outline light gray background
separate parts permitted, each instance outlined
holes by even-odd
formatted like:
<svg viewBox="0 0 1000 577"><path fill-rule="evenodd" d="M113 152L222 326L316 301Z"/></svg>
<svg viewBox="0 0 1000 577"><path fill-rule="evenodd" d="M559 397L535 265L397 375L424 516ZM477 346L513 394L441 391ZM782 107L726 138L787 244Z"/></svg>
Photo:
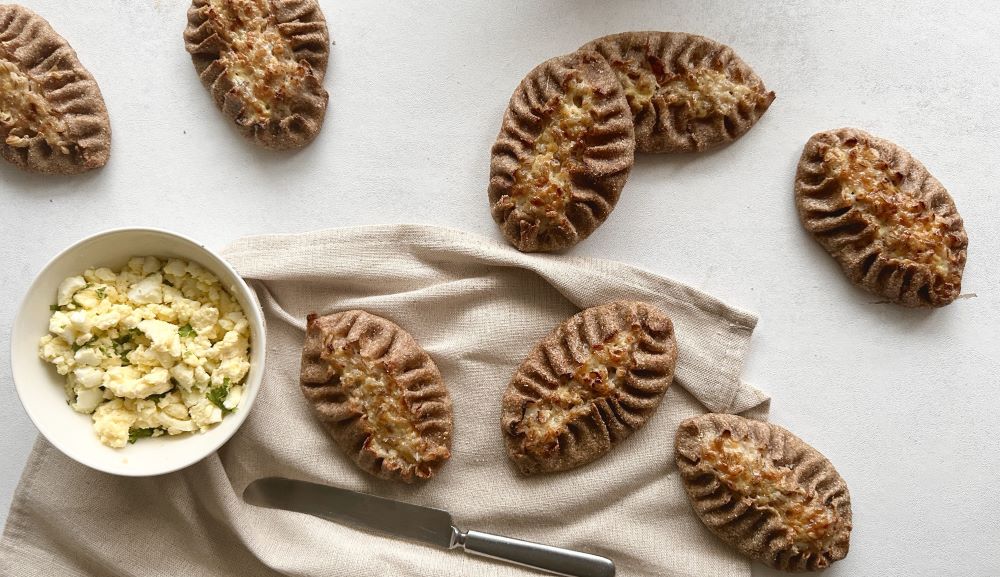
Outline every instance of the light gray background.
<svg viewBox="0 0 1000 577"><path fill-rule="evenodd" d="M690 2L389 2L321 0L335 42L326 83L331 101L323 132L312 146L293 155L263 151L243 140L212 105L183 48L186 3L180 0L108 1L23 0L68 38L102 87L115 133L111 161L104 170L73 178L36 177L0 165L0 350L8 351L9 328L24 290L48 258L79 238L113 226L154 226L177 230L218 249L239 235L386 222L433 223L499 237L486 203L489 151L507 100L521 77L536 64L603 34L634 29L679 30L705 34L734 47L779 95L767 115L746 137L721 151L701 155L640 157L612 218L572 253L627 261L694 285L761 316L745 378L773 395L772 418L815 445L834 462L851 487L855 521L851 553L827 575L992 576L1000 573L998 398L998 258L1000 82L1000 7L988 2L962 4L931 2L844 6L828 3ZM792 177L802 145L813 132L845 125L858 126L907 146L951 191L966 222L971 244L963 291L971 296L939 311L912 311L885 304L849 285L834 262L800 229L792 202ZM6 352L0 355L0 522L3 518L36 432L16 399Z"/></svg>

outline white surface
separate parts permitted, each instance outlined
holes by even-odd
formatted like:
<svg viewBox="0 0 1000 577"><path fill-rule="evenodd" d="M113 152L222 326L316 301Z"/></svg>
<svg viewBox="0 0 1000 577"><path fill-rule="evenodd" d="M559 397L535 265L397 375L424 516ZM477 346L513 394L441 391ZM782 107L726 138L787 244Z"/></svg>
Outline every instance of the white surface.
<svg viewBox="0 0 1000 577"><path fill-rule="evenodd" d="M190 239L164 231L147 229L117 229L90 237L64 250L41 271L29 289L11 328L11 370L18 396L35 426L60 451L81 463L104 472L128 476L152 476L171 472L188 466L215 452L236 432L251 410L263 379L266 342L264 316L254 292L220 256ZM68 410L63 385L65 378L38 357L38 335L46 332L57 288L64 279L81 274L85 268L106 266L117 272L124 268L130 258L137 255L150 255L179 258L199 264L217 277L222 285L240 304L250 324L251 336L250 370L245 381L245 393L237 411L205 433L151 438L121 449L113 449L103 445L94 433L91 417Z"/></svg>
<svg viewBox="0 0 1000 577"><path fill-rule="evenodd" d="M725 150L696 156L640 157L613 216L573 253L628 261L694 285L761 315L746 379L773 394L772 418L811 442L833 461L851 486L855 520L851 554L825 574L986 577L1000 573L1000 502L994 489L1000 473L998 398L1000 319L998 159L1000 16L994 3L807 4L744 2L609 2L583 1L446 3L322 1L335 41L326 85L332 97L324 131L312 146L294 155L257 150L228 126L197 79L181 41L186 4L180 0L74 2L25 0L69 39L102 86L115 132L111 160L104 170L78 178L37 178L0 165L0 263L0 351L7 350L7 334L17 301L45 260L75 240L109 226L160 226L184 232L218 248L239 235L368 223L425 222L498 236L486 203L489 151L507 101L520 78L537 63L606 33L635 29L680 30L706 34L736 48L779 97L750 134ZM792 178L801 147L813 132L851 124L905 145L951 192L965 221L971 242L963 292L978 294L938 311L912 311L885 304L849 285L834 262L799 226L792 202ZM0 509L5 509L36 432L18 405L3 357L0 373Z"/></svg>

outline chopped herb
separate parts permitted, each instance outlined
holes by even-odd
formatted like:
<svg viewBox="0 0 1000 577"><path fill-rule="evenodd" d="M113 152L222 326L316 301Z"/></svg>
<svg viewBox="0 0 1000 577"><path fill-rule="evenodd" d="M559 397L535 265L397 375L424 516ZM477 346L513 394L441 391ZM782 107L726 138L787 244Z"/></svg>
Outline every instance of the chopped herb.
<svg viewBox="0 0 1000 577"><path fill-rule="evenodd" d="M229 393L231 383L229 378L225 377L222 385L210 389L206 394L206 398L213 404L222 410L224 414L232 411L224 406L224 402Z"/></svg>
<svg viewBox="0 0 1000 577"><path fill-rule="evenodd" d="M72 350L75 352L79 351L80 349L90 345L91 344L97 340L97 337L95 336L82 345L79 345L75 343L72 346Z"/></svg>
<svg viewBox="0 0 1000 577"><path fill-rule="evenodd" d="M136 337L141 336L141 331L136 328L132 328L127 332L121 335L116 339L114 339L114 342L120 345L123 345L131 341Z"/></svg>
<svg viewBox="0 0 1000 577"><path fill-rule="evenodd" d="M157 428L140 428L138 429L130 429L128 441L130 444L134 444L139 438L152 437Z"/></svg>
<svg viewBox="0 0 1000 577"><path fill-rule="evenodd" d="M97 297L100 299L104 299L106 295L106 287L101 287L96 290Z"/></svg>
<svg viewBox="0 0 1000 577"><path fill-rule="evenodd" d="M74 292L71 298L75 298L76 295L81 292L89 289L93 286L92 285L91 283L86 283L84 286Z"/></svg>
<svg viewBox="0 0 1000 577"><path fill-rule="evenodd" d="M187 338L196 336L197 332L193 329L189 322L178 329L178 333L181 338Z"/></svg>
<svg viewBox="0 0 1000 577"><path fill-rule="evenodd" d="M52 312L55 312L61 310L60 306L56 304L54 304L49 306L49 310Z"/></svg>

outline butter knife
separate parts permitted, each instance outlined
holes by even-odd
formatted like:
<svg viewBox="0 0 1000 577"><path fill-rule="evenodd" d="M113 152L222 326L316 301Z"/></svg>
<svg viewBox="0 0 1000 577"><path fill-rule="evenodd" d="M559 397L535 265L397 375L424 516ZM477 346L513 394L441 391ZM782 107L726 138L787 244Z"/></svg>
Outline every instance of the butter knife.
<svg viewBox="0 0 1000 577"><path fill-rule="evenodd" d="M327 520L381 532L397 537L449 549L462 548L465 552L569 577L614 577L615 564L607 558L566 549L475 531L463 532L454 526L451 515L447 511L410 504L330 486L278 477L257 479L248 485L243 494L244 501L252 505L309 514Z"/></svg>

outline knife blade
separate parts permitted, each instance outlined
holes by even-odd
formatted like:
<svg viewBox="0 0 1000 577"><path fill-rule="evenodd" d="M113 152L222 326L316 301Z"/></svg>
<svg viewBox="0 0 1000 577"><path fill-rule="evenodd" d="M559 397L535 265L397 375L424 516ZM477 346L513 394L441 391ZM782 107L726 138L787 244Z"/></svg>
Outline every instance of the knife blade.
<svg viewBox="0 0 1000 577"><path fill-rule="evenodd" d="M406 503L341 488L279 477L269 477L253 481L244 489L243 500L251 505L308 514L330 521L373 530L402 538L448 549L461 548L466 552L570 577L615 577L615 565L610 559L576 551L475 531L462 532L454 525L451 514L443 510Z"/></svg>
<svg viewBox="0 0 1000 577"><path fill-rule="evenodd" d="M401 502L330 486L278 477L257 479L244 490L244 501L256 506L280 509L313 515L334 522L363 527L444 548L451 548L456 537L451 515L445 511Z"/></svg>

